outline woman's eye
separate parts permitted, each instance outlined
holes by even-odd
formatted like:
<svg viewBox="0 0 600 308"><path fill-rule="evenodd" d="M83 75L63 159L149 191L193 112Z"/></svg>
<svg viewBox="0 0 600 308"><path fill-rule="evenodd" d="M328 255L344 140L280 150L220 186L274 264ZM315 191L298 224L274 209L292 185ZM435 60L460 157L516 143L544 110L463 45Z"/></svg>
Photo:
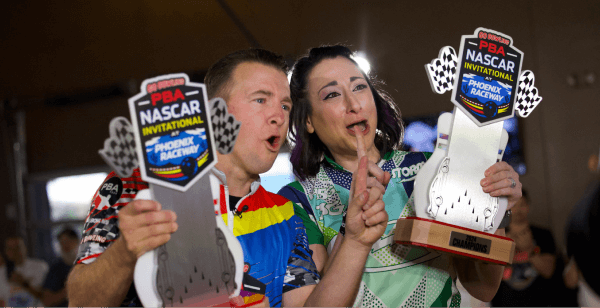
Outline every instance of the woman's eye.
<svg viewBox="0 0 600 308"><path fill-rule="evenodd" d="M340 94L336 92L332 92L328 94L327 94L324 99L325 100L339 96Z"/></svg>
<svg viewBox="0 0 600 308"><path fill-rule="evenodd" d="M367 88L367 85L364 84L360 84L355 87L355 91L357 91Z"/></svg>

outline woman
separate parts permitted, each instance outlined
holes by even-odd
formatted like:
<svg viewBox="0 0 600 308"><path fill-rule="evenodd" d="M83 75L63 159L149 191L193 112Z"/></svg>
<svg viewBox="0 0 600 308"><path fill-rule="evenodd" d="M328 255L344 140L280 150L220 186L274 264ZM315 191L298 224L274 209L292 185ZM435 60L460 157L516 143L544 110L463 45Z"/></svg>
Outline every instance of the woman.
<svg viewBox="0 0 600 308"><path fill-rule="evenodd" d="M313 49L295 64L291 81L291 94L294 105L291 115L292 139L296 142L291 157L294 170L299 179L283 188L279 193L304 207L306 212L303 216L314 260L319 270L324 271L328 269L328 256L343 238L343 212L347 204L352 174L356 169L360 157L366 155L369 159L369 173L386 186L371 182L371 186L386 190L383 197L389 217L388 227L379 241L374 244L366 264L355 306L444 306L460 304L460 295L453 282L458 275L465 287L475 298L490 301L499 286L503 267L462 259L456 259L417 247L392 244L393 230L398 217L415 216L412 195L415 172L391 172L398 167L418 170L429 157L430 153L404 152L399 150L403 134L400 115L391 98L377 88L371 78L362 72L352 58L350 50L342 46L328 46ZM493 196L509 196L509 209L521 196L520 183L514 170L507 163L497 163L488 169L481 183L483 190ZM505 235L503 228L495 234ZM511 188L512 179L517 183ZM389 180L390 173L395 177Z"/></svg>

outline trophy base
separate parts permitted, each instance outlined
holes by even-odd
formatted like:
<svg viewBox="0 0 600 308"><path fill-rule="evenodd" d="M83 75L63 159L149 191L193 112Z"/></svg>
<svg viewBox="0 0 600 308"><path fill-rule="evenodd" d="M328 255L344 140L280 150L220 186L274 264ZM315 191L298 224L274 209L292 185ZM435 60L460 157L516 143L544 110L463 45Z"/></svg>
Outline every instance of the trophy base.
<svg viewBox="0 0 600 308"><path fill-rule="evenodd" d="M513 259L515 248L514 241L509 238L474 230L449 224L432 220L416 217L407 217L398 219L395 230L394 241L399 244L419 246L434 249L446 253L480 260L485 262L503 265L511 264Z"/></svg>

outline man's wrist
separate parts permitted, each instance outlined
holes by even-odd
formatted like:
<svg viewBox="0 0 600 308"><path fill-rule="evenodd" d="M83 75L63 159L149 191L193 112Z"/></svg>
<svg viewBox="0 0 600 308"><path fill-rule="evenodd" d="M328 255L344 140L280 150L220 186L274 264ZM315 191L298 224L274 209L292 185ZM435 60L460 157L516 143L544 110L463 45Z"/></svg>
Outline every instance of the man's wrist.
<svg viewBox="0 0 600 308"><path fill-rule="evenodd" d="M122 264L126 267L130 267L135 266L135 265L137 261L137 257L133 253L129 251L127 247L127 243L123 236L122 235L115 241L114 245L117 250L118 256L117 258L122 260Z"/></svg>

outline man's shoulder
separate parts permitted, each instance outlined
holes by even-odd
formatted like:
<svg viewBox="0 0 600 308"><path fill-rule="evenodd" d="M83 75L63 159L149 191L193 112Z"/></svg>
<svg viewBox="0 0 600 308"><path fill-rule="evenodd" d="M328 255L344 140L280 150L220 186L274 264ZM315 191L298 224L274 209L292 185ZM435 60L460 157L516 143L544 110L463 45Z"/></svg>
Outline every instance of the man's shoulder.
<svg viewBox="0 0 600 308"><path fill-rule="evenodd" d="M289 219L300 214L299 211L303 206L298 205L298 201L294 200L293 196L282 192L286 186L276 194L262 189L262 197L266 202L263 201L263 206L286 213ZM290 189L295 189L294 187ZM287 184L289 185L293 183Z"/></svg>

